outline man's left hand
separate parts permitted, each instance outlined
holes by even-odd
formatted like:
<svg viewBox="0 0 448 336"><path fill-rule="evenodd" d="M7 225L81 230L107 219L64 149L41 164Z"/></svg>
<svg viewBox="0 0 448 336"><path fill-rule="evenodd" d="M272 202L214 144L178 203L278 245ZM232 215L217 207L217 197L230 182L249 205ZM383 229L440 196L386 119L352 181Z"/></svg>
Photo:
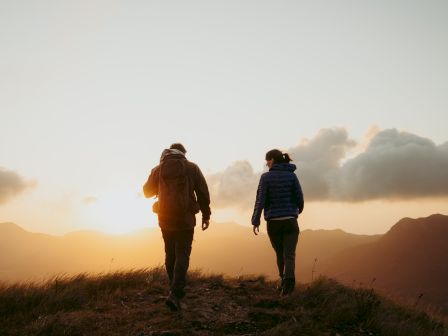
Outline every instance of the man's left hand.
<svg viewBox="0 0 448 336"><path fill-rule="evenodd" d="M208 229L210 222L209 224L209 220L202 220L202 229L203 231L207 229Z"/></svg>

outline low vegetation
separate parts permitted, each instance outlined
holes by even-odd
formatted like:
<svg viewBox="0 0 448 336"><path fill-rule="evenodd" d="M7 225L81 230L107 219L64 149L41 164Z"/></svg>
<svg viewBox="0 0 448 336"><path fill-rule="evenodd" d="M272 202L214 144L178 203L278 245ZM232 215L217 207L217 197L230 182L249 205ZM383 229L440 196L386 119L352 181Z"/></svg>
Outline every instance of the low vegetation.
<svg viewBox="0 0 448 336"><path fill-rule="evenodd" d="M0 335L131 335L135 336L164 335L332 335L448 335L448 326L424 313L399 306L379 296L371 290L346 287L330 279L320 278L308 285L299 286L293 295L280 299L274 282L267 281L262 277L250 277L228 278L218 275L203 275L199 272L190 273L188 291L181 313L172 313L165 307L164 298L168 289L164 269L156 269L114 273L96 276L80 275L73 277L57 277L43 284L0 286Z"/></svg>

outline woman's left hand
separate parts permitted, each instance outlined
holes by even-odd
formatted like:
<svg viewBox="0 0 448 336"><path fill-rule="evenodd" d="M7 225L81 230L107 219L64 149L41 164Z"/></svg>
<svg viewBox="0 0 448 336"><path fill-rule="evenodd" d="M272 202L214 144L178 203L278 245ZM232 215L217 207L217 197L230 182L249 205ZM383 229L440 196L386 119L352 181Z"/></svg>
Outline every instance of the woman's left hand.
<svg viewBox="0 0 448 336"><path fill-rule="evenodd" d="M259 226L255 226L254 224L253 229L253 231L255 235L258 235L259 231Z"/></svg>

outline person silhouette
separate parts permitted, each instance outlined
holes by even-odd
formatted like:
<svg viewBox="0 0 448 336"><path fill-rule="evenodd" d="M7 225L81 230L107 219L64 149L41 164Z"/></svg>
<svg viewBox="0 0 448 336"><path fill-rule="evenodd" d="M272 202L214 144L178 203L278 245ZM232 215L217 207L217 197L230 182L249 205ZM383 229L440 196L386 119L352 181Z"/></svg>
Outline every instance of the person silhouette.
<svg viewBox="0 0 448 336"><path fill-rule="evenodd" d="M180 301L185 295L186 276L188 270L196 219L195 214L201 211L202 215L202 230L208 229L211 215L209 190L205 179L199 167L194 163L187 160L185 147L179 143L173 143L170 148L164 150L160 159L160 164L153 168L143 188L144 196L149 198L157 195L158 201L153 205L153 210L158 216L159 225L161 229L165 247L165 266L170 283L170 292L165 302L170 309L174 311L181 310Z"/></svg>
<svg viewBox="0 0 448 336"><path fill-rule="evenodd" d="M254 234L258 236L261 214L264 210L264 218L267 222L267 231L272 246L276 254L276 258L280 282L279 288L282 295L287 295L293 292L295 287L295 260L296 248L300 231L297 220L298 216L304 210L304 197L300 183L295 173L296 165L290 163L291 159L287 153L282 153L279 149L274 149L267 152L265 158L269 171L261 175L257 191L253 214L251 219Z"/></svg>

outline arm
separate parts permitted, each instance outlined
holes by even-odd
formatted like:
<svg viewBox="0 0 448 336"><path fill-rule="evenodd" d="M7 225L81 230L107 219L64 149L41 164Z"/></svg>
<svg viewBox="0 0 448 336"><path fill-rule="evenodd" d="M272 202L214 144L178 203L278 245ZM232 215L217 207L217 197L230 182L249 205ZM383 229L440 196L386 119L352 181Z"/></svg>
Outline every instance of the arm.
<svg viewBox="0 0 448 336"><path fill-rule="evenodd" d="M263 208L264 209L266 198L266 183L264 175L262 175L260 179L257 191L255 204L251 222L252 222L252 225L258 227L260 224L260 219Z"/></svg>
<svg viewBox="0 0 448 336"><path fill-rule="evenodd" d="M194 188L202 215L203 221L209 221L211 213L210 206L210 197L208 188L207 183L199 167L195 165L194 184Z"/></svg>
<svg viewBox="0 0 448 336"><path fill-rule="evenodd" d="M158 165L157 167L153 168L150 175L149 176L147 182L144 184L143 188L143 192L145 197L148 198L152 197L158 194L159 174L160 169Z"/></svg>
<svg viewBox="0 0 448 336"><path fill-rule="evenodd" d="M301 186L299 181L296 175L295 176L295 185L294 196L297 203L296 203L299 210L299 214L302 213L302 212L304 208L304 198Z"/></svg>

